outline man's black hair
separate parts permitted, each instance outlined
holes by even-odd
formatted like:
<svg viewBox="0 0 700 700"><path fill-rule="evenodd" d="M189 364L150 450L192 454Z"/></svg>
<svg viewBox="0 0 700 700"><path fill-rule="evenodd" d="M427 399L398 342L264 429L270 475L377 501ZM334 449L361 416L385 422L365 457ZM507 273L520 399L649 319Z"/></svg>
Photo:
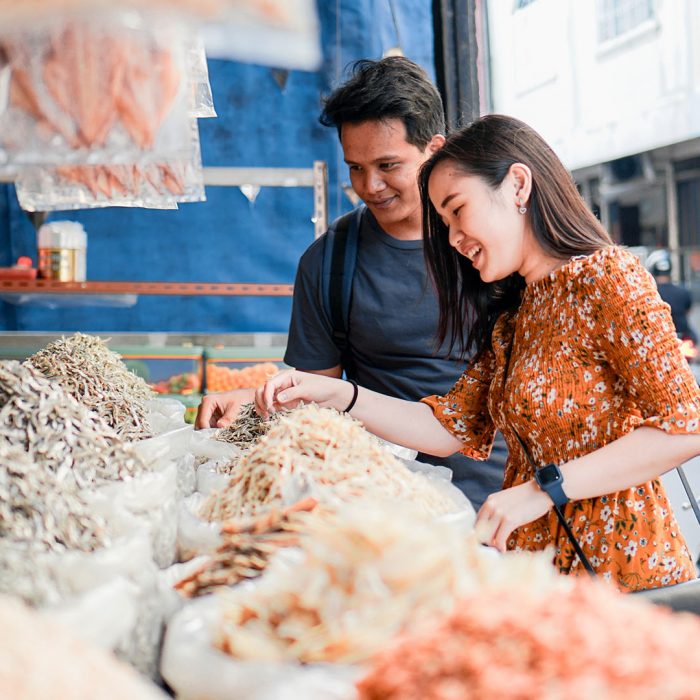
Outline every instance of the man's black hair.
<svg viewBox="0 0 700 700"><path fill-rule="evenodd" d="M377 120L400 119L405 125L408 143L424 149L435 134L445 134L445 122L442 102L439 92L423 69L411 60L401 56L394 56L376 60L363 59L352 64L351 77L323 100L323 109L318 121L325 126L336 126L340 138L343 124Z"/></svg>

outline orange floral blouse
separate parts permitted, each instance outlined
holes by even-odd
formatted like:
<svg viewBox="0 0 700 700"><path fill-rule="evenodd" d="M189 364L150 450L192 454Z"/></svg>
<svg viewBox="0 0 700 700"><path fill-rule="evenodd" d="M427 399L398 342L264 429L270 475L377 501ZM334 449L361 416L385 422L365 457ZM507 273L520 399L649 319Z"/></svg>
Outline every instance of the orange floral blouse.
<svg viewBox="0 0 700 700"><path fill-rule="evenodd" d="M553 462L560 465L596 450L643 425L674 433L700 433L700 390L680 350L669 308L659 297L653 279L634 255L618 247L608 247L588 256L577 256L545 278L526 286L519 311L501 316L493 330L492 347L473 360L448 395L424 398L444 426L464 443L463 454L482 461L489 456L496 428L502 431L510 451L505 470L504 489L532 479L534 473L513 432L515 428L538 466ZM569 503L562 510L596 573L625 591L653 588L695 578L695 569L664 489L658 478L623 491ZM586 573L552 509L547 515L512 532L507 548L514 550L540 550L554 544L555 563L562 573ZM506 355L513 344L505 388Z"/></svg>

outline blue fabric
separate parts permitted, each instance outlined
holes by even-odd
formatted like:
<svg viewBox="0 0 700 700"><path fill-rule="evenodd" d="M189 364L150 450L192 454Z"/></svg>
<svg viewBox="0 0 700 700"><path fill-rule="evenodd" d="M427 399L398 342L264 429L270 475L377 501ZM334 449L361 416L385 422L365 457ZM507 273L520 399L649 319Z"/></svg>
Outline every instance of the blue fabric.
<svg viewBox="0 0 700 700"><path fill-rule="evenodd" d="M387 0L318 0L323 62L318 72L291 71L285 87L281 91L268 67L218 60L209 60L210 79L218 118L199 120L204 165L213 166L311 167L314 160L325 160L329 167L329 215L332 219L353 207L340 188L348 176L334 130L319 125L320 97L342 78L345 65L358 58L378 58L402 37L404 53L434 74L431 6L422 0L394 0L399 30L397 34ZM207 188L208 202L182 205L177 212L113 208L51 214L51 219L72 219L82 222L88 234L87 275L90 280L123 280L292 283L299 257L313 239L313 202L311 189L263 188L252 205L237 188ZM0 301L0 330L150 332L286 332L292 299L268 297L167 297L141 296L133 308L62 307L49 309L32 306L15 307ZM25 214L19 209L13 187L0 184L0 237L2 264L11 264L20 255L30 255L36 264L35 232Z"/></svg>

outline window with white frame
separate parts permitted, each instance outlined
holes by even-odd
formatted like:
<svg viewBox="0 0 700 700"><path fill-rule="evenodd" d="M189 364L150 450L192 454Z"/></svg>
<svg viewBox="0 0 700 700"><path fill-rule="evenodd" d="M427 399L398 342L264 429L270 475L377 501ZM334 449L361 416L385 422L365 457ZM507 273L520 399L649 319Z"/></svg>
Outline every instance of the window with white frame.
<svg viewBox="0 0 700 700"><path fill-rule="evenodd" d="M654 17L654 0L598 0L598 40L602 43L621 36Z"/></svg>

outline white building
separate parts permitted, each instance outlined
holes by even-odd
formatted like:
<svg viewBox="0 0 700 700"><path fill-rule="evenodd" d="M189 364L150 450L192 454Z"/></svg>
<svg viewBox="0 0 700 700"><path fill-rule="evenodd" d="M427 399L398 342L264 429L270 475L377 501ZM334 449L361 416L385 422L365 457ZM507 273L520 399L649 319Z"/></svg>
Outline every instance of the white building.
<svg viewBox="0 0 700 700"><path fill-rule="evenodd" d="M488 20L488 44L490 51L490 111L515 115L535 127L554 148L578 181L582 192L617 241L631 246L670 247L677 257L676 276L691 284L700 282L700 0L485 0Z"/></svg>

